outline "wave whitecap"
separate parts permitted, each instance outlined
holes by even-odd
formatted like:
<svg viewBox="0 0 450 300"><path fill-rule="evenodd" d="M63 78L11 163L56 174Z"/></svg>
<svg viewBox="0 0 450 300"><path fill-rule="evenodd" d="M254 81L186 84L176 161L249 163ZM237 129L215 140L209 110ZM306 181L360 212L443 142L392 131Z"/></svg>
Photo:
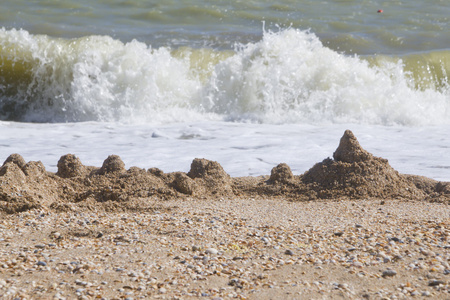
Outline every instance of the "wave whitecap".
<svg viewBox="0 0 450 300"><path fill-rule="evenodd" d="M428 67L427 77L422 76L423 68L409 69L402 59L365 59L354 56L347 56L325 47L313 33L289 28L278 32L265 32L261 41L238 46L233 52L186 48L174 50L163 47L156 49L137 41L124 43L107 36L90 36L72 40L56 39L43 35L32 35L23 30L2 30L0 36L0 119L33 122L64 122L99 121L137 123L157 123L218 119L275 123L341 123L396 124L413 125L450 123L450 90L448 82L449 53L442 51L433 70ZM421 78L426 78L426 85L421 85Z"/></svg>

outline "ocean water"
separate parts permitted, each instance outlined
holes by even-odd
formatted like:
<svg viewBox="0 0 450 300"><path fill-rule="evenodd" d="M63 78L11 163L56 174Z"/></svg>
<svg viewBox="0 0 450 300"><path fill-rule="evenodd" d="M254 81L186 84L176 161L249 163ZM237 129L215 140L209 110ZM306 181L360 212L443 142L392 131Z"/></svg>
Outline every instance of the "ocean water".
<svg viewBox="0 0 450 300"><path fill-rule="evenodd" d="M217 1L206 3L199 1L150 1L128 0L93 1L81 0L41 1L5 0L0 13L0 160L12 153L19 153L27 160L41 160L49 171L55 171L59 157L68 153L76 154L84 164L99 166L109 154L119 154L128 167L158 167L166 171L188 171L192 160L201 157L218 161L231 176L264 175L280 162L288 163L295 174L303 173L319 161L333 154L345 129L351 129L369 152L385 158L400 172L427 176L439 180L450 181L450 23L450 2L446 0L410 1Z"/></svg>

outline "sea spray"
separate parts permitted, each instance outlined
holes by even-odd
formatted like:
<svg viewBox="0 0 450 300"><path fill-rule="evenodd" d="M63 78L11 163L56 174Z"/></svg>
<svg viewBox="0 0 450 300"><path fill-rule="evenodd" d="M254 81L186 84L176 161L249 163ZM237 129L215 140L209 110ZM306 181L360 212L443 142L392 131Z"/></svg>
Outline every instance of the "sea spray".
<svg viewBox="0 0 450 300"><path fill-rule="evenodd" d="M209 109L232 120L252 120L265 123L319 123L323 122L338 123L352 122L374 124L401 124L408 125L438 123L446 123L450 121L450 96L448 85L441 85L441 90L429 89L418 90L414 86L414 79L404 69L401 61L393 62L384 61L377 66L370 66L368 62L356 56L349 57L324 47L315 35L307 31L289 29L277 33L266 32L261 42L242 46L234 56L218 64L206 90L203 105Z"/></svg>
<svg viewBox="0 0 450 300"><path fill-rule="evenodd" d="M218 120L245 121L265 123L343 123L420 125L427 124L448 124L450 120L450 92L445 64L442 73L434 85L416 87L417 73L407 72L401 60L370 63L365 59L336 52L324 46L314 33L295 29L287 29L276 32L265 32L260 42L239 45L234 52L206 49L173 49L162 47L157 49L136 40L125 43L107 36L91 36L75 39L57 39L42 35L33 35L24 30L12 30L0 29L0 115L1 119L30 122L67 122L92 121L134 123L160 123Z"/></svg>
<svg viewBox="0 0 450 300"><path fill-rule="evenodd" d="M91 36L72 40L52 39L46 36L33 36L22 30L2 31L0 38L3 47L10 50L1 54L1 74L12 73L16 76L1 76L1 86L2 94L0 98L1 114L3 119L38 122L108 121L140 122L162 122L173 121L180 116L172 114L180 107L187 109L190 100L199 88L198 81L189 79L189 62L172 57L168 48L153 49L145 44L134 41L125 44L106 36ZM161 120L156 119L162 115Z"/></svg>

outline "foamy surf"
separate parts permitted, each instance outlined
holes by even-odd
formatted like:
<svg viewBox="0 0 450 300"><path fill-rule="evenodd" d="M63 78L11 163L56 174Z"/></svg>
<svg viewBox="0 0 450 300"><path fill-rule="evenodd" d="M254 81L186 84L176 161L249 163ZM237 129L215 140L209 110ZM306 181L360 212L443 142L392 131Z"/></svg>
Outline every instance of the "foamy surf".
<svg viewBox="0 0 450 300"><path fill-rule="evenodd" d="M408 69L402 60L392 59L378 60L374 63L357 56L347 56L325 47L313 32L294 29L287 29L276 32L265 32L261 41L237 46L234 52L229 52L189 48L176 50L165 47L155 49L139 41L124 43L107 36L90 36L73 40L56 39L43 35L33 35L23 30L2 30L0 34L1 52L0 105L1 119L28 122L69 122L90 121L159 124L177 122L224 120L278 124L287 123L340 123L420 125L446 124L450 122L450 91L448 83L448 61L443 59L434 70ZM418 85L424 77L433 84Z"/></svg>

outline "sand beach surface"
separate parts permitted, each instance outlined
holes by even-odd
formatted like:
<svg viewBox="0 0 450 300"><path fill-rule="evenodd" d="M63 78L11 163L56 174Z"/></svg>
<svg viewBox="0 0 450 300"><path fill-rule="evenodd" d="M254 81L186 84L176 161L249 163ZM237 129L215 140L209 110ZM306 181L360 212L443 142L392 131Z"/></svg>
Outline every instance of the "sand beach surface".
<svg viewBox="0 0 450 300"><path fill-rule="evenodd" d="M9 155L0 170L0 297L6 299L214 299L414 299L450 299L450 184L418 176L400 174L390 166L386 159L373 156L361 147L352 132L346 130L332 158L326 158L301 175L294 175L288 165L281 163L268 176L231 178L217 162L204 159L194 159L189 172L166 173L159 169L126 168L119 156L110 155L100 168L83 165L73 153L60 157L57 173L47 172L41 162L27 162L18 154Z"/></svg>

